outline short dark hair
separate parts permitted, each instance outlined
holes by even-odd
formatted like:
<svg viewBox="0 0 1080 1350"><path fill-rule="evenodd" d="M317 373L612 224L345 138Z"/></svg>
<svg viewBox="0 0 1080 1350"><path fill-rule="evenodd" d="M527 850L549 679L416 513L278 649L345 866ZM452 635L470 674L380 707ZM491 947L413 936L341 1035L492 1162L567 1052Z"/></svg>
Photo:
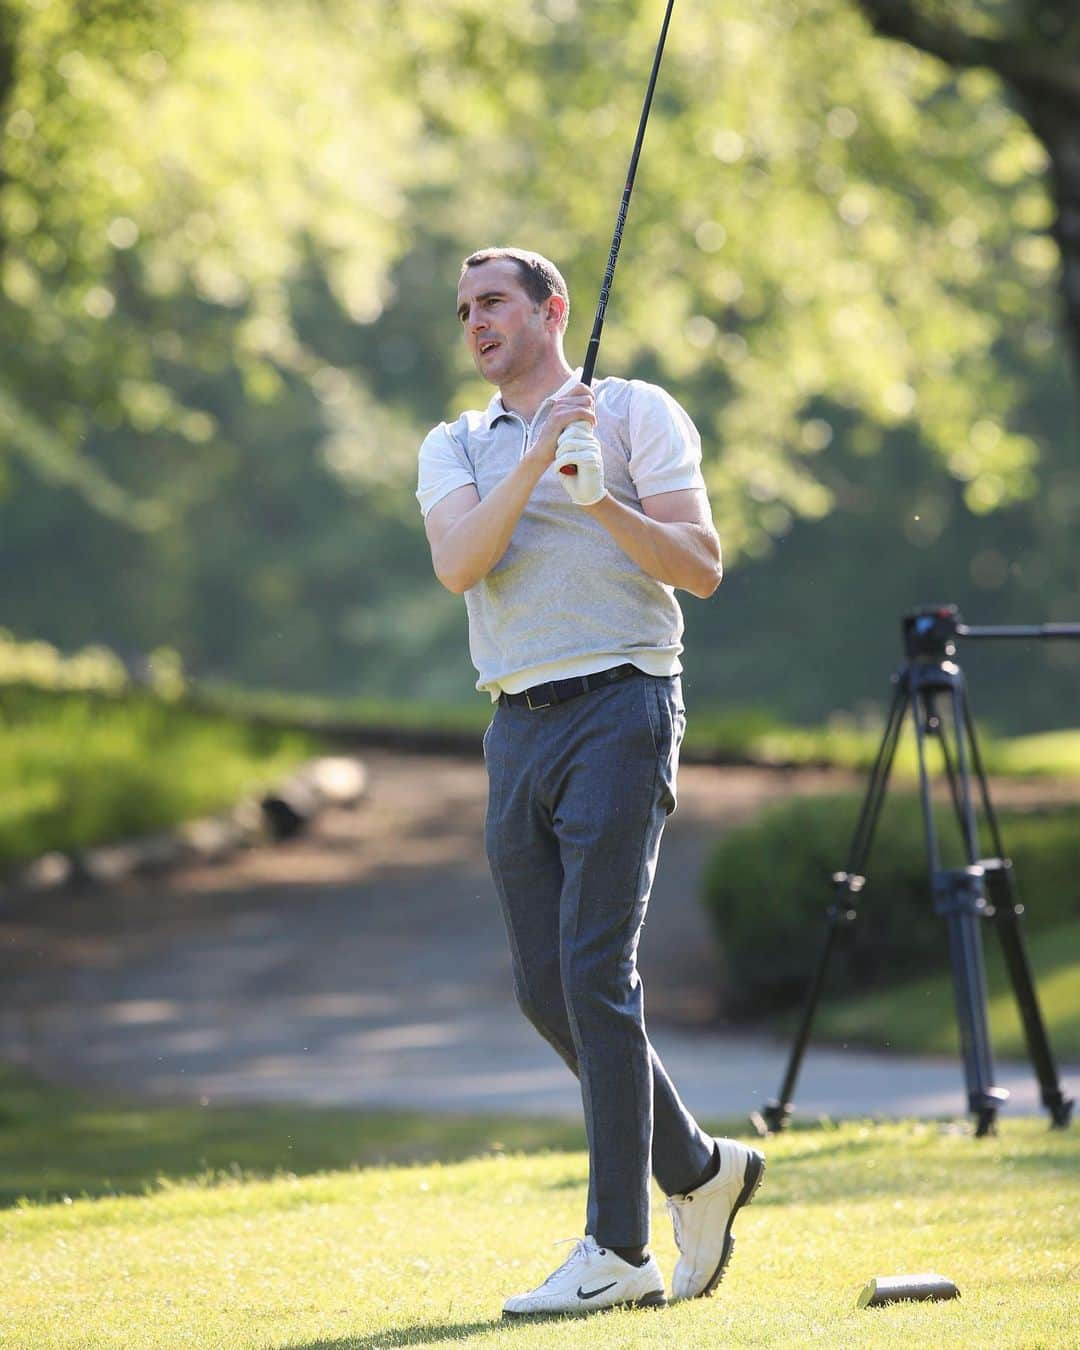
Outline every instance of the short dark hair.
<svg viewBox="0 0 1080 1350"><path fill-rule="evenodd" d="M567 316L569 312L569 296L566 283L558 268L549 260L536 252L516 247L486 247L474 252L463 260L460 276L464 276L468 269L488 262L506 260L515 264L521 280L522 286L529 298L539 305L552 295L559 295L565 303Z"/></svg>

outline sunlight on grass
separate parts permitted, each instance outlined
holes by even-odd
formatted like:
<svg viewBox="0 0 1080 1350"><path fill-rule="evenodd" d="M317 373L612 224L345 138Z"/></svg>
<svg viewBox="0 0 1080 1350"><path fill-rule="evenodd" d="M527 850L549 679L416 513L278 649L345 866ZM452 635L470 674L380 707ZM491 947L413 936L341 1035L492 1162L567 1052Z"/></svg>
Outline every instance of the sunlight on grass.
<svg viewBox="0 0 1080 1350"><path fill-rule="evenodd" d="M995 743L994 770L1006 774L1058 774L1072 776L1080 775L1080 729L1071 729L1018 737Z"/></svg>
<svg viewBox="0 0 1080 1350"><path fill-rule="evenodd" d="M883 728L863 729L842 724L822 727L779 727L748 738L746 749L751 758L761 763L794 764L823 764L862 770L871 767L880 747ZM1080 777L1080 730L1068 730L1002 740L982 731L978 739L986 770L991 775L1023 777ZM899 740L892 768L898 778L914 778L919 770L915 736L908 726ZM938 749L932 745L928 748L930 772L940 772Z"/></svg>
<svg viewBox="0 0 1080 1350"><path fill-rule="evenodd" d="M883 726L861 724L851 717L837 716L824 725L806 727L785 724L765 707L695 705L691 711L684 748L689 757L771 765L821 764L862 770L871 764L879 748ZM368 698L346 699L249 690L218 683L200 687L209 704L240 717L257 716L286 725L351 727L356 733L394 731L476 736L478 741L492 714L486 698L459 704ZM988 771L998 774L1080 776L1080 733L1079 729L1001 740L982 732L980 739ZM898 777L913 777L918 768L913 734L902 736L894 765Z"/></svg>
<svg viewBox="0 0 1080 1350"><path fill-rule="evenodd" d="M0 1215L7 1291L0 1332L38 1350L72 1347L286 1347L308 1350L453 1343L630 1347L656 1345L1045 1346L1069 1344L1078 1311L1075 1212L1079 1198L1076 1138L1033 1121L1008 1122L1000 1137L976 1142L967 1131L935 1125L850 1125L793 1132L768 1141L769 1172L762 1194L740 1220L733 1268L715 1297L648 1313L619 1312L582 1319L504 1327L498 1318L503 1298L540 1281L565 1253L551 1244L581 1231L587 1161L581 1152L498 1155L454 1163L211 1184L168 1184L145 1196L19 1206ZM955 1302L856 1311L856 1295L871 1275L931 1270L955 1279L963 1296ZM675 1257L670 1226L656 1197L654 1248L669 1279Z"/></svg>
<svg viewBox="0 0 1080 1350"><path fill-rule="evenodd" d="M950 973L946 970L880 992L823 1005L815 1022L815 1035L823 1039L913 1052L956 1053L959 1047L953 988ZM1053 1051L1061 1058L1080 1059L1080 921L1028 936L1025 944L1036 980L1039 1003ZM1017 1007L993 931L987 926L983 937L989 993L988 1007L994 1050L1004 1057L1026 1057L1027 1051Z"/></svg>

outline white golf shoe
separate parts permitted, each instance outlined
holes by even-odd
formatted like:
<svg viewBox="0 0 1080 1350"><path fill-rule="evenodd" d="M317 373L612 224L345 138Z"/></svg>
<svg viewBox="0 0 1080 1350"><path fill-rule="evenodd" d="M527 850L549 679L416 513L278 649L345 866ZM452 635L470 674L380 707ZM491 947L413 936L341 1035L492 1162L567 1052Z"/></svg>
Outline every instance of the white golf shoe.
<svg viewBox="0 0 1080 1350"><path fill-rule="evenodd" d="M504 1304L503 1315L507 1317L584 1313L620 1306L656 1307L666 1304L664 1284L658 1265L652 1256L640 1267L633 1266L608 1249L600 1248L589 1234L578 1241L569 1257L540 1286L528 1293L512 1297Z"/></svg>
<svg viewBox="0 0 1080 1350"><path fill-rule="evenodd" d="M680 1254L673 1277L673 1298L677 1300L710 1295L721 1281L733 1249L732 1223L739 1209L752 1200L764 1177L765 1159L759 1152L734 1140L720 1139L716 1141L720 1157L719 1171L712 1179L689 1193L668 1197L667 1207L672 1216L676 1241Z"/></svg>

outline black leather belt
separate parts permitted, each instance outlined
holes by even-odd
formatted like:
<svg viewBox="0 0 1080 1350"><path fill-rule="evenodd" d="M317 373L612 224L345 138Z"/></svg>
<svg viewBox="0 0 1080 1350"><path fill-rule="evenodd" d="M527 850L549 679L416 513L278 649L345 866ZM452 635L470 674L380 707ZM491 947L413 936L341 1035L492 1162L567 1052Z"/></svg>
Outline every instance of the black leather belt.
<svg viewBox="0 0 1080 1350"><path fill-rule="evenodd" d="M517 693L500 693L499 702L505 706L523 706L535 710L547 708L570 700L590 691L610 685L642 672L633 664L625 664L588 675L543 683Z"/></svg>

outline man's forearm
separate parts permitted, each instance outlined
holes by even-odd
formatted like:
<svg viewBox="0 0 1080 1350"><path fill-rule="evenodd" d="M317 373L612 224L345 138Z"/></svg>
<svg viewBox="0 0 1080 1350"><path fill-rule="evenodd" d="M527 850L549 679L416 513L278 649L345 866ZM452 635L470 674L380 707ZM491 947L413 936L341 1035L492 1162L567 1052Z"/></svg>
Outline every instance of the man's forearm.
<svg viewBox="0 0 1080 1350"><path fill-rule="evenodd" d="M536 484L549 463L537 455L526 454L512 472L490 493L458 519L433 549L433 562L436 575L446 588L459 595L474 585L490 572L504 556L515 528Z"/></svg>
<svg viewBox="0 0 1080 1350"><path fill-rule="evenodd" d="M719 541L714 529L708 525L684 521L668 522L657 520L623 505L609 494L594 505L580 508L589 512L611 535L627 555L649 576L702 598L707 598L715 591L722 577L722 568Z"/></svg>

